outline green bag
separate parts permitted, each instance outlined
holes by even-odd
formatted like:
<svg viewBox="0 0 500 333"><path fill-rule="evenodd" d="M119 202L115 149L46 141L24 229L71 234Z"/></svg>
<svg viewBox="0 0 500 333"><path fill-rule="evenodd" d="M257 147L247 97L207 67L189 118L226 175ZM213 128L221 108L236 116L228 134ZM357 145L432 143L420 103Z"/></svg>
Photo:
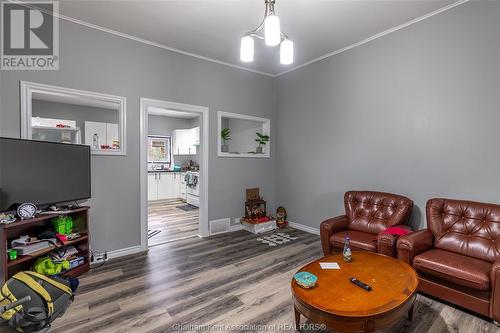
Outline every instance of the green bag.
<svg viewBox="0 0 500 333"><path fill-rule="evenodd" d="M52 223L54 227L56 233L64 235L68 235L72 233L74 224L73 225L73 220L71 216L59 216L57 217L52 219Z"/></svg>

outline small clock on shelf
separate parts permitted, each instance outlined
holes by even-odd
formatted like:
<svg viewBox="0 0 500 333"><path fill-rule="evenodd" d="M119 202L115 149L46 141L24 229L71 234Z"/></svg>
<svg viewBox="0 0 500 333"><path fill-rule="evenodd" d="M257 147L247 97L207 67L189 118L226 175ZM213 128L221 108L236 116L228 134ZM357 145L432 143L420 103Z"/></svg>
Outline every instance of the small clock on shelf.
<svg viewBox="0 0 500 333"><path fill-rule="evenodd" d="M22 203L17 209L17 215L22 219L30 219L34 217L36 215L37 209L36 205L35 205L31 203Z"/></svg>

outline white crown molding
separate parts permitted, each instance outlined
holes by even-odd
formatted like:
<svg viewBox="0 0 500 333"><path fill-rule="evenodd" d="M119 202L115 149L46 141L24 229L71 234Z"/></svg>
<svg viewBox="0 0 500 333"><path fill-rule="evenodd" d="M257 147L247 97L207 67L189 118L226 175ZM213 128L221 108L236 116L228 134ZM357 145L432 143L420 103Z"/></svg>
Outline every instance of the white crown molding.
<svg viewBox="0 0 500 333"><path fill-rule="evenodd" d="M456 2L414 19L402 24L372 36L363 40L340 49L326 54L314 59L294 67L282 72L275 75L277 77L296 70L311 64L322 60L339 54L354 48L365 44L374 40L410 26L414 24L436 15L463 4L471 0L461 0Z"/></svg>
<svg viewBox="0 0 500 333"><path fill-rule="evenodd" d="M36 7L19 0L8 0L8 2L16 3L31 8L35 8L45 13L64 20L104 32L145 44L170 51L192 57L210 62L251 72L271 77L275 77L277 75L249 68L226 62L200 55L175 48L138 37L107 28L81 20L60 14L61 13L55 14L54 13L41 8Z"/></svg>
<svg viewBox="0 0 500 333"><path fill-rule="evenodd" d="M469 0L460 0L451 4L392 28L340 49L323 55L319 57L281 72L277 74L273 74L248 68L234 64L192 53L171 47L145 39L134 36L107 28L81 20L60 14L54 15L54 13L38 8L36 8L46 13L67 21L121 37L152 46L181 54L210 62L267 76L275 78L285 74L322 60L339 54L372 41L379 38L410 26L414 24L458 6L471 1ZM9 2L16 3L32 8L34 7L19 0L8 0Z"/></svg>

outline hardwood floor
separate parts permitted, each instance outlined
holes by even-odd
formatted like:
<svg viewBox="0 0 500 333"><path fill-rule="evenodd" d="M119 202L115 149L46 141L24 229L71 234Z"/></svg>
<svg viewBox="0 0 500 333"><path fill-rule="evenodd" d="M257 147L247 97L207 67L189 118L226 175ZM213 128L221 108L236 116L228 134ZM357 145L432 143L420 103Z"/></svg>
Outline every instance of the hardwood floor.
<svg viewBox="0 0 500 333"><path fill-rule="evenodd" d="M187 204L179 199L171 199L165 200L152 201L148 203L148 229L153 230L151 229L161 230L161 232L150 238L148 242L150 246L178 239L196 236L198 235L199 217L199 210L195 209L186 211L176 207L180 206Z"/></svg>
<svg viewBox="0 0 500 333"><path fill-rule="evenodd" d="M292 332L294 322L291 302L290 281L296 270L306 263L321 256L320 242L318 236L289 228L288 233L299 238L295 241L272 247L258 242L255 235L242 231L202 239L195 237L152 247L148 254L135 255L111 261L81 277L81 285L73 303L63 317L56 320L50 331L54 333L95 332L119 333L132 332L153 332L158 333L187 331L228 332L232 325L248 325L244 327L233 326L233 332ZM413 321L403 319L387 332L428 332L435 333L468 332L499 332L493 324L455 308L419 295L416 303Z"/></svg>

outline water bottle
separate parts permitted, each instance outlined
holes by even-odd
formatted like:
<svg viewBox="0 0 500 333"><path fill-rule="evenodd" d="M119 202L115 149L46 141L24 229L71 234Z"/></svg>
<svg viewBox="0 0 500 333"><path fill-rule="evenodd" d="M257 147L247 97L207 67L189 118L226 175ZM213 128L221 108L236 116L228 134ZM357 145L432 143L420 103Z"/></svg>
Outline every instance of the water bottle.
<svg viewBox="0 0 500 333"><path fill-rule="evenodd" d="M352 260L352 254L350 246L350 238L346 236L345 239L344 247L343 252L343 258L345 262L351 262Z"/></svg>
<svg viewBox="0 0 500 333"><path fill-rule="evenodd" d="M99 149L99 137L97 133L94 133L93 137L93 141L92 148L95 149Z"/></svg>

